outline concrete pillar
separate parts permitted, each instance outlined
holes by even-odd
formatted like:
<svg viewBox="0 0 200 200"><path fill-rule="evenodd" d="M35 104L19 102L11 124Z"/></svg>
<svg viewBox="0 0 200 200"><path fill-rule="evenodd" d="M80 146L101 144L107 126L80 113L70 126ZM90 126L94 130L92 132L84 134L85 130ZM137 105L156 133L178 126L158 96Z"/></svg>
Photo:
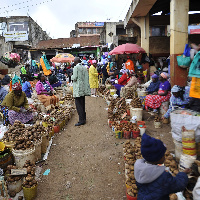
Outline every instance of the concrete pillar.
<svg viewBox="0 0 200 200"><path fill-rule="evenodd" d="M146 52L148 56L149 54L149 13L147 16L143 17L140 18L140 22L141 26L140 25L141 31L141 46Z"/></svg>
<svg viewBox="0 0 200 200"><path fill-rule="evenodd" d="M131 19L134 23L140 27L141 33L141 46L146 52L148 56L149 54L149 13L148 15L144 17L132 18Z"/></svg>
<svg viewBox="0 0 200 200"><path fill-rule="evenodd" d="M176 85L185 86L187 82L187 76L188 74L187 69L180 68L177 64L177 58L176 60L177 55L182 54L184 50L185 44L189 43L188 42L188 32L189 14L188 16L189 8L189 0L171 0L170 5L170 27L171 31L170 40L170 68L171 86Z"/></svg>

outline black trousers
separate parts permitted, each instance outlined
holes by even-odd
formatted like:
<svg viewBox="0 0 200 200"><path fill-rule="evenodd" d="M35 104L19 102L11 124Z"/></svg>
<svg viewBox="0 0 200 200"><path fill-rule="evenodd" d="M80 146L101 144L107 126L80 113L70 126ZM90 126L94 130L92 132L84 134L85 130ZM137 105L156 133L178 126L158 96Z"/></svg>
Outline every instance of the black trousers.
<svg viewBox="0 0 200 200"><path fill-rule="evenodd" d="M79 121L80 123L84 123L86 122L86 118L85 105L85 96L80 96L82 97L76 97L75 100L76 107L79 117Z"/></svg>

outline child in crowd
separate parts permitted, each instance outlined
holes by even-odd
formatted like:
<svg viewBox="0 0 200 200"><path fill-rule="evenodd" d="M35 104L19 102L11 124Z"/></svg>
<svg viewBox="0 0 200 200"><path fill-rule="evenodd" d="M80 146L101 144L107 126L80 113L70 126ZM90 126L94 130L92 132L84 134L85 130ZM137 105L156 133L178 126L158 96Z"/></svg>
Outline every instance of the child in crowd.
<svg viewBox="0 0 200 200"><path fill-rule="evenodd" d="M169 194L176 193L182 191L185 189L188 183L188 179L187 174L190 173L190 169L187 169L183 172L179 172L174 178L170 173L165 171L165 166L158 166L163 164L165 160L165 156L166 148L162 141L151 137L146 134L142 136L141 148L141 152L144 159L138 159L134 166L134 173L138 190L138 195L137 200L169 200Z"/></svg>

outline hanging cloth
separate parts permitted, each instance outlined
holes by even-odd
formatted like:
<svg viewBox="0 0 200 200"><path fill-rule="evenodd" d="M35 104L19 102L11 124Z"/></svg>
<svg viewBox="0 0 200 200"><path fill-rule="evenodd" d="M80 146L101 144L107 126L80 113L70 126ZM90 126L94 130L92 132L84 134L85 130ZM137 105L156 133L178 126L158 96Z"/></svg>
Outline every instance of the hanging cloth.
<svg viewBox="0 0 200 200"><path fill-rule="evenodd" d="M46 55L43 55L42 57L47 70L50 70L51 68L51 67L46 57Z"/></svg>
<svg viewBox="0 0 200 200"><path fill-rule="evenodd" d="M187 76L191 77L195 77L200 78L200 50L195 56L190 66L189 73L189 75Z"/></svg>
<svg viewBox="0 0 200 200"><path fill-rule="evenodd" d="M50 70L47 69L45 63L44 62L43 55L40 59L40 63L42 67L44 74L45 75L47 76L51 74L51 70L49 69Z"/></svg>

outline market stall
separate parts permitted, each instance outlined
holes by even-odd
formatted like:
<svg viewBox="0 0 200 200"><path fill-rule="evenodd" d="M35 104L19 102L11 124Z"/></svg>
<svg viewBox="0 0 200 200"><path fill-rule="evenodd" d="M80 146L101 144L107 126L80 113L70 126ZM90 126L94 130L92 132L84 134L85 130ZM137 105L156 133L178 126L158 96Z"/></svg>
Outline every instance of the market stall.
<svg viewBox="0 0 200 200"><path fill-rule="evenodd" d="M136 86L136 88L129 88L123 91L123 97L118 97L113 91L111 84L107 83L106 85L99 88L99 93L106 101L108 108L108 124L114 134L116 139L128 139L125 143L123 148L125 164L125 174L126 194L128 200L136 200L137 198L138 191L134 174L134 165L137 159L142 159L141 150L141 138L148 128L143 120L143 96L145 96L144 87L140 85ZM172 136L174 140L175 148L175 152L171 152L167 151L165 154L165 160L164 165L169 172L174 176L188 168L190 168L191 172L188 176L189 182L184 191L170 195L170 200L183 199L192 200L194 196L198 196L200 168L200 161L198 161L199 156L200 138L200 113L185 109L177 109L171 112L171 120ZM154 115L154 125L155 129L161 129L163 121L159 115Z"/></svg>

